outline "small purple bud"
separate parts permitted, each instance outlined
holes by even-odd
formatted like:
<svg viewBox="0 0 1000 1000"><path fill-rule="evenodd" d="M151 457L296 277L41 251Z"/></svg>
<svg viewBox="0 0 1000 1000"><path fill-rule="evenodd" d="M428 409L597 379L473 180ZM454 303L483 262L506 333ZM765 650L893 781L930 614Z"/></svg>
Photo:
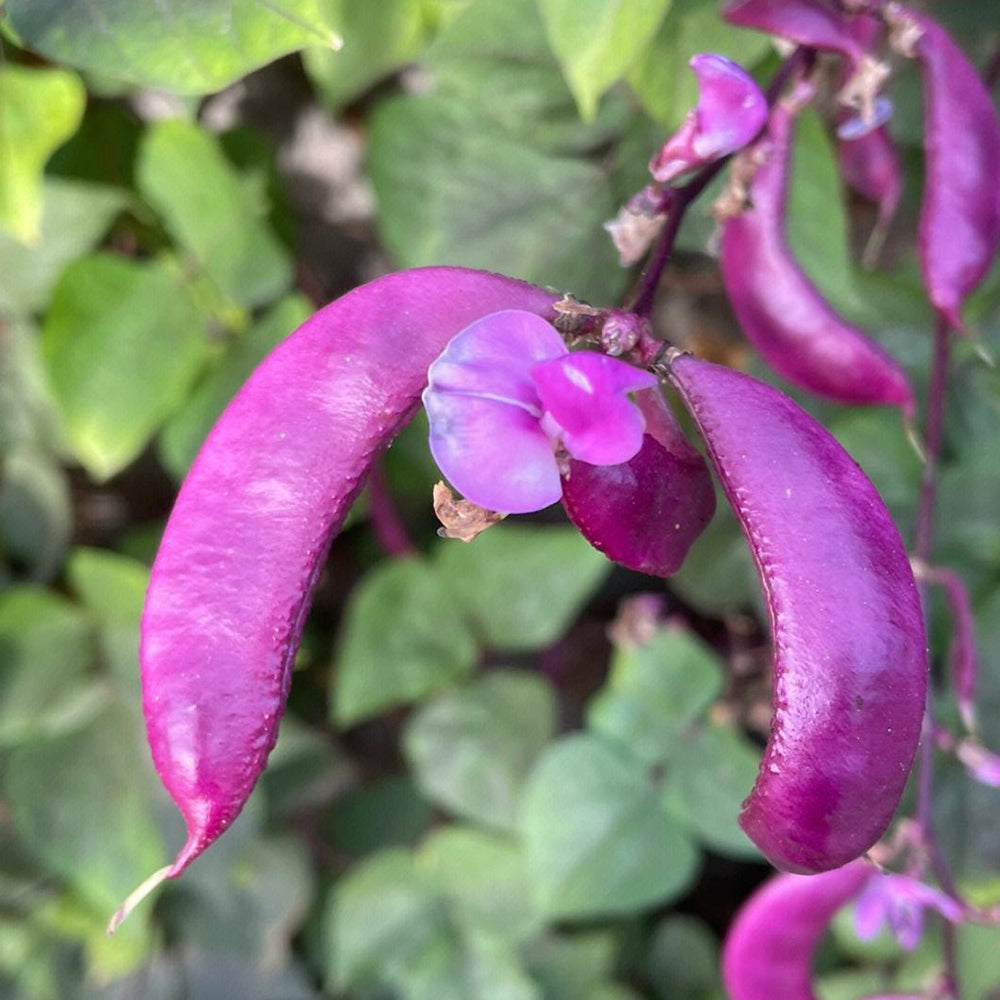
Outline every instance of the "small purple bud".
<svg viewBox="0 0 1000 1000"><path fill-rule="evenodd" d="M688 63L696 74L699 85L699 99L696 108L689 112L678 131L667 141L650 163L650 171L657 182L666 183L691 170L737 151L754 139L764 125L767 115L767 101L754 80L735 62L716 54L697 54Z"/></svg>
<svg viewBox="0 0 1000 1000"><path fill-rule="evenodd" d="M561 499L561 465L556 452L563 448L573 457L596 465L617 464L631 459L641 447L645 419L625 393L655 385L654 376L605 355L589 352L570 354L556 330L536 314L508 309L480 319L456 335L430 367L423 399L430 423L430 447L436 462L453 486L476 505L502 513L523 513L541 509Z"/></svg>
<svg viewBox="0 0 1000 1000"><path fill-rule="evenodd" d="M604 321L600 333L600 344L606 354L617 357L633 349L644 336L652 336L648 320L635 314L621 310L611 310Z"/></svg>
<svg viewBox="0 0 1000 1000"><path fill-rule="evenodd" d="M655 376L597 352L581 352L533 365L531 372L545 413L557 427L563 444L572 457L593 465L614 465L627 461L635 455L641 446L645 422L642 414L625 394L630 391L651 388L656 385Z"/></svg>
<svg viewBox="0 0 1000 1000"><path fill-rule="evenodd" d="M858 897L855 909L855 931L861 940L870 940L876 936L886 922L902 948L912 952L919 943L923 929L923 912L925 908L932 908L951 923L961 922L965 914L960 903L944 893L925 884L917 879L903 875L875 875L865 885Z"/></svg>
<svg viewBox="0 0 1000 1000"><path fill-rule="evenodd" d="M669 203L666 193L654 185L649 185L641 191L631 197L619 210L615 218L604 223L604 228L608 232L619 255L620 264L624 267L632 265L642 258L658 235L664 224Z"/></svg>

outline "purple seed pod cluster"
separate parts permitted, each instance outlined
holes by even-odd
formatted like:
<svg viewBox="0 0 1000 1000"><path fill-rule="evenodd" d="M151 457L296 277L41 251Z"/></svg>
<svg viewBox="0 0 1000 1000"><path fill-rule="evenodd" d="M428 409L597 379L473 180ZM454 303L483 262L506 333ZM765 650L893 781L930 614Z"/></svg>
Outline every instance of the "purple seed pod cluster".
<svg viewBox="0 0 1000 1000"><path fill-rule="evenodd" d="M779 101L772 110L764 136L743 155L751 173L745 206L721 221L720 266L728 297L744 333L774 369L794 384L838 402L859 405L896 405L908 416L913 415L914 399L907 377L893 359L857 327L838 315L797 263L784 236L797 97L793 97Z"/></svg>

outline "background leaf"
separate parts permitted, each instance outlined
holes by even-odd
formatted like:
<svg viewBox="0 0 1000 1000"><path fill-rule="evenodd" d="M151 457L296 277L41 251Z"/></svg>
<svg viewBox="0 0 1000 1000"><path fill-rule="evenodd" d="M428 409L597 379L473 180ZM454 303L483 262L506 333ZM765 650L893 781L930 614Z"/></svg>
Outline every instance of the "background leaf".
<svg viewBox="0 0 1000 1000"><path fill-rule="evenodd" d="M338 44L322 0L281 0L277 3L254 0L233 5L229 0L162 0L151 8L138 8L128 0L104 0L98 8L88 0L9 0L4 11L12 28L27 46L55 59L133 83L166 88L181 93L199 94L220 89L237 78L283 54L308 45Z"/></svg>
<svg viewBox="0 0 1000 1000"><path fill-rule="evenodd" d="M75 456L95 479L107 479L135 458L165 418L179 405L205 357L203 322L179 275L164 262L141 264L106 255L97 255L80 260L68 268L56 289L43 334L46 368L62 415L66 436Z"/></svg>
<svg viewBox="0 0 1000 1000"><path fill-rule="evenodd" d="M50 155L78 128L84 109L85 96L82 83L75 74L60 69L30 69L15 65L0 65L0 106L4 107L0 121L0 227L6 228L22 243L36 244L41 236L42 202L42 171Z"/></svg>

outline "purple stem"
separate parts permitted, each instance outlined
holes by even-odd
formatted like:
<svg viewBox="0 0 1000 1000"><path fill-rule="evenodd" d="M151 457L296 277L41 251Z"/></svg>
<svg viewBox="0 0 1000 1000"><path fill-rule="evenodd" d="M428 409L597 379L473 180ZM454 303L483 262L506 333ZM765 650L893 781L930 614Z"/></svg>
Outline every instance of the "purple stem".
<svg viewBox="0 0 1000 1000"><path fill-rule="evenodd" d="M372 467L368 480L369 504L369 513L373 531L378 542L388 556L402 558L415 554L416 549L410 538L406 527L395 505L389 490L381 464L377 461Z"/></svg>
<svg viewBox="0 0 1000 1000"><path fill-rule="evenodd" d="M685 185L677 189L665 225L656 245L637 283L626 299L625 308L638 315L648 317L652 311L656 290L667 262L673 250L680 227L687 210L732 158L731 154L704 167ZM814 58L814 53L806 47L800 45L785 61L775 75L766 91L768 104L773 105L791 78L801 69L808 68Z"/></svg>
<svg viewBox="0 0 1000 1000"><path fill-rule="evenodd" d="M951 347L951 332L948 321L938 316L934 331L934 349L928 398L925 439L926 459L921 483L914 549L915 558L921 563L928 563L932 545L938 469L941 449ZM935 724L930 696L925 711L918 777L917 820L932 869L943 890L955 898L961 898L933 829L932 814ZM946 922L942 931L944 970L942 986L946 997L956 1000L960 997L956 974L954 928ZM926 610L927 584L922 581L918 583Z"/></svg>

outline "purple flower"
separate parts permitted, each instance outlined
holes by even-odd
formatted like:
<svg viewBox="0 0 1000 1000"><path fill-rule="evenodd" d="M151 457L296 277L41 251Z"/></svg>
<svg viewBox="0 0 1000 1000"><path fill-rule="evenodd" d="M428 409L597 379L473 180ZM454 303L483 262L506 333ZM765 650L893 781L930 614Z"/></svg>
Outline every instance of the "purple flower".
<svg viewBox="0 0 1000 1000"><path fill-rule="evenodd" d="M429 369L423 400L430 423L430 445L435 461L452 485L474 504L507 514L539 510L559 500L562 494L560 452L593 465L613 465L628 461L641 449L645 418L625 394L656 385L654 376L595 351L570 354L554 327L533 313L509 309L480 319L454 337Z"/></svg>
<svg viewBox="0 0 1000 1000"><path fill-rule="evenodd" d="M917 879L902 875L880 875L876 874L866 884L857 898L855 909L855 931L861 940L869 940L875 937L886 922L902 948L911 952L918 944L923 930L923 910L929 907L951 922L960 922L964 916L962 906L953 898L938 890L926 885Z"/></svg>
<svg viewBox="0 0 1000 1000"><path fill-rule="evenodd" d="M732 153L746 145L759 133L767 118L767 101L754 80L735 62L715 54L697 54L688 62L698 78L699 98L697 106L689 112L678 131L666 142L650 163L650 171L657 182L666 183L688 171Z"/></svg>

